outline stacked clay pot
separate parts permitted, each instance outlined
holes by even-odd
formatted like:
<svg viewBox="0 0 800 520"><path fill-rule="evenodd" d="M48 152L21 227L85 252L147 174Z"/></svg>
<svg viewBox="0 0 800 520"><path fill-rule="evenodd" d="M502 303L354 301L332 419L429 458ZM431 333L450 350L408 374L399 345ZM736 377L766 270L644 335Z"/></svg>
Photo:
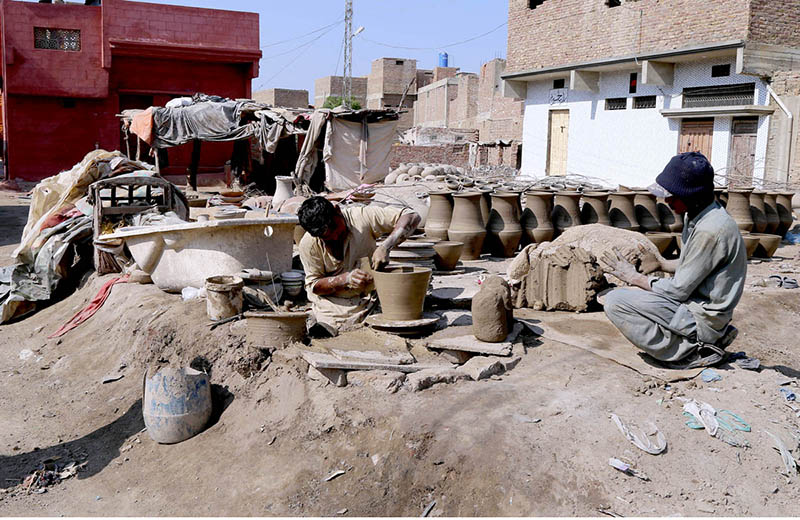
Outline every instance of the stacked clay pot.
<svg viewBox="0 0 800 520"><path fill-rule="evenodd" d="M430 193L430 208L426 219L425 228L425 235L431 239L444 240L448 240L448 230L450 226L453 214L453 208L454 204L453 200L452 193L447 191L435 191Z"/></svg>
<svg viewBox="0 0 800 520"><path fill-rule="evenodd" d="M740 188L738 189L730 189L728 192L728 199L726 209L733 219L736 221L737 225L742 232L748 232L752 231L754 224L750 208L750 195L754 188Z"/></svg>
<svg viewBox="0 0 800 520"><path fill-rule="evenodd" d="M453 214L448 233L448 240L465 243L461 258L465 260L475 260L479 259L481 251L487 232L484 225L480 209L480 201L482 194L478 192L463 192L453 194L454 204Z"/></svg>
<svg viewBox="0 0 800 520"><path fill-rule="evenodd" d="M639 231L640 227L636 217L634 204L633 200L636 194L634 191L619 191L609 195L609 215L612 226L631 231Z"/></svg>
<svg viewBox="0 0 800 520"><path fill-rule="evenodd" d="M795 193L788 191L779 191L776 197L777 209L779 220L779 225L776 234L784 237L793 224L792 205L792 198Z"/></svg>
<svg viewBox="0 0 800 520"><path fill-rule="evenodd" d="M634 198L634 210L641 232L655 232L660 231L661 227L656 198L653 194L646 190L636 190Z"/></svg>
<svg viewBox="0 0 800 520"><path fill-rule="evenodd" d="M770 234L776 234L777 231L780 225L780 221L777 206L777 200L776 200L778 193L773 191L767 191L764 196L764 205L767 224L765 233Z"/></svg>
<svg viewBox="0 0 800 520"><path fill-rule="evenodd" d="M510 192L491 193L492 201L492 207L487 228L487 240L490 244L490 251L493 256L506 257L513 256L520 242L522 235L520 197L518 193Z"/></svg>
<svg viewBox="0 0 800 520"><path fill-rule="evenodd" d="M552 240L555 231L552 223L551 216L553 209L553 193L549 191L537 190L525 192L526 201L521 223L523 231L527 238L531 243L540 243Z"/></svg>
<svg viewBox="0 0 800 520"><path fill-rule="evenodd" d="M595 223L610 226L611 222L608 213L608 199L609 193L602 191L590 191L583 193L582 197L583 201L583 206L581 209L581 219L584 224L591 224Z"/></svg>
<svg viewBox="0 0 800 520"><path fill-rule="evenodd" d="M554 196L554 202L552 216L552 220L556 235L560 235L566 229L576 226L581 225L581 220L579 208L579 200L581 196L580 192L565 190L556 192Z"/></svg>
<svg viewBox="0 0 800 520"><path fill-rule="evenodd" d="M750 194L749 200L751 217L753 221L753 225L752 232L757 233L765 233L768 225L766 215L765 204L764 200L766 192L761 190L753 190Z"/></svg>
<svg viewBox="0 0 800 520"><path fill-rule="evenodd" d="M657 198L657 205L661 227L661 230L665 232L678 233L683 230L684 221L682 216L674 212L664 198Z"/></svg>

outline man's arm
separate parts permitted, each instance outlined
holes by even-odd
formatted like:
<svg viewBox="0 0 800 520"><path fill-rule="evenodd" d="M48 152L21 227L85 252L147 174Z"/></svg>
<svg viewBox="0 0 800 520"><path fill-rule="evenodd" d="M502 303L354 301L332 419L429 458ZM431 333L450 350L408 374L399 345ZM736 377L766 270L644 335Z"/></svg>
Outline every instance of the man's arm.
<svg viewBox="0 0 800 520"><path fill-rule="evenodd" d="M317 280L313 287L313 293L322 296L333 294L349 289L357 289L365 287L372 281L372 277L367 273L358 268L351 271L335 276L327 277Z"/></svg>
<svg viewBox="0 0 800 520"><path fill-rule="evenodd" d="M602 259L605 264L604 271L616 277L622 281L629 284L651 292L649 278L645 275L640 273L636 270L635 266L626 260L615 247L613 256L608 250L603 254Z"/></svg>
<svg viewBox="0 0 800 520"><path fill-rule="evenodd" d="M667 273L674 274L677 270L679 263L679 259L668 260L662 258L660 264L661 266L661 270Z"/></svg>
<svg viewBox="0 0 800 520"><path fill-rule="evenodd" d="M378 269L385 265L389 262L389 251L401 243L416 230L421 221L421 217L416 212L410 212L402 215L398 220L393 230L387 239L377 248L372 257L372 262L373 268Z"/></svg>

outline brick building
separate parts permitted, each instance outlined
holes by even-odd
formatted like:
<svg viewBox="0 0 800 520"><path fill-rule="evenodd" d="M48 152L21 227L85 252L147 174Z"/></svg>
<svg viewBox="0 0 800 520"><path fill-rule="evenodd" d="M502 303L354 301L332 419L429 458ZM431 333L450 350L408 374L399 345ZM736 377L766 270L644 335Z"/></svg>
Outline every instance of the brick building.
<svg viewBox="0 0 800 520"><path fill-rule="evenodd" d="M326 76L326 77L315 79L314 106L321 109L329 96L341 97L343 90L343 76ZM352 97L360 104L362 108L366 108L367 104L367 77L353 77L351 81Z"/></svg>
<svg viewBox="0 0 800 520"><path fill-rule="evenodd" d="M258 76L259 46L259 14L153 4L121 0L104 0L101 7L76 4L50 4L3 0L0 4L3 90L2 97L6 176L36 181L70 167L95 147L113 150L121 148L120 121L115 115L125 109L162 105L172 98L202 92L234 98L251 97L251 78ZM201 172L219 168L231 157L232 143L209 143L202 148ZM191 145L170 149L168 173L183 173L190 162Z"/></svg>
<svg viewBox="0 0 800 520"><path fill-rule="evenodd" d="M502 76L506 94L525 100L522 172L533 175L575 173L590 175L629 185L644 185L653 178L674 153L696 149L707 154L716 171L740 182L800 180L797 129L785 112L800 116L800 64L800 1L716 0L712 2L643 0L633 1L584 0L508 0L508 65Z"/></svg>
<svg viewBox="0 0 800 520"><path fill-rule="evenodd" d="M252 97L255 101L277 107L302 108L308 108L309 94L307 90L295 89L272 88L254 92Z"/></svg>

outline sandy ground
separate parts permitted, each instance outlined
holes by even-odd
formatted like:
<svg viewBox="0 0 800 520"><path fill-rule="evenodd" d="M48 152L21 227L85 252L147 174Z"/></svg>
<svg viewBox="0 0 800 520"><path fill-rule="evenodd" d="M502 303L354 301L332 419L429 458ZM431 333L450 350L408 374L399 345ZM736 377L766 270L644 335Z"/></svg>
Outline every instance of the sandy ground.
<svg viewBox="0 0 800 520"><path fill-rule="evenodd" d="M224 515L417 516L434 501L430 516L513 515L598 515L601 508L623 515L740 515L783 516L795 514L799 497L798 476L781 476L782 462L765 430L779 435L799 456L800 421L779 393L779 382L800 375L797 335L800 291L752 287L752 283L780 270L800 274L797 246L783 246L774 261L749 265L748 288L733 320L743 333L730 349L760 358L764 368L754 373L729 365L718 368L722 381L706 384L698 379L666 385L577 348L525 336L523 360L510 372L487 380L438 385L417 393L404 390L391 394L381 388L382 376L370 374L350 378L351 384L341 389L307 378L307 365L287 350L268 356L247 346L241 325L225 326L209 332L203 302L185 302L150 285L117 285L103 308L87 322L58 340L46 337L88 301L107 278L89 278L79 291L26 319L0 327L0 505L1 515ZM142 431L141 378L147 364L157 362L187 363L200 356L210 365L218 416L205 432L178 445L157 445ZM738 449L684 425L680 397L695 398L737 413L752 425L753 432L742 434L752 447ZM88 461L85 471L38 494L20 493L15 485L47 458ZM655 423L669 440L666 453L649 456L627 441L608 417L612 411L628 422ZM4 194L0 199L0 259L7 264L27 213L23 202ZM652 479L646 482L609 468L609 457L625 458ZM103 385L102 377L124 365L124 379ZM340 468L346 473L328 482L323 479ZM22 350L30 349L34 355L21 360Z"/></svg>

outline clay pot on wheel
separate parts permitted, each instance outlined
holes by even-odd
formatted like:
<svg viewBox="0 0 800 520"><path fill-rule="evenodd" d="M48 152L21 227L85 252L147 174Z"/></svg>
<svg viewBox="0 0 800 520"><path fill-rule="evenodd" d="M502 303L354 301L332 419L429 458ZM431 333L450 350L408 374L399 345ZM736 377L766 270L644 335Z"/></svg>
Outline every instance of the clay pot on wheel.
<svg viewBox="0 0 800 520"><path fill-rule="evenodd" d="M582 197L584 203L581 212L581 219L584 224L591 224L595 223L610 226L611 222L608 213L608 204L607 206L609 192L595 191L597 192L584 192Z"/></svg>
<svg viewBox="0 0 800 520"><path fill-rule="evenodd" d="M551 220L553 197L552 192L546 191L529 191L525 193L526 201L521 221L524 233L530 242L535 243L539 243L552 240L554 233L553 225Z"/></svg>
<svg viewBox="0 0 800 520"><path fill-rule="evenodd" d="M674 212L664 198L657 198L657 205L661 226L661 230L665 232L681 232L683 228L684 222L683 217Z"/></svg>
<svg viewBox="0 0 800 520"><path fill-rule="evenodd" d="M636 217L642 232L655 232L661 230L661 225L659 219L659 215L657 206L656 197L648 191L635 191L634 202L634 208Z"/></svg>
<svg viewBox="0 0 800 520"><path fill-rule="evenodd" d="M478 260L487 232L483 222L480 210L480 201L482 194L478 192L463 192L453 194L454 206L453 214L448 232L448 240L453 241L459 241L464 243L464 248L462 254L462 260Z"/></svg>
<svg viewBox="0 0 800 520"><path fill-rule="evenodd" d="M433 249L437 252L433 259L438 270L449 271L454 269L460 259L464 245L462 242L450 241L440 241L433 245Z"/></svg>
<svg viewBox="0 0 800 520"><path fill-rule="evenodd" d="M726 206L726 210L736 222L740 230L744 232L752 231L754 225L750 208L750 195L754 188L747 188L745 189L730 189L728 195L728 202Z"/></svg>
<svg viewBox="0 0 800 520"><path fill-rule="evenodd" d="M448 229L451 222L453 211L453 201L451 192L447 191L430 192L430 206L425 225L425 235L431 239L446 240L448 236Z"/></svg>
<svg viewBox="0 0 800 520"><path fill-rule="evenodd" d="M491 200L492 193L492 189L479 189L475 191L481 192L482 196L480 200L480 209L483 222L484 226L488 226L491 214L492 204L492 198Z"/></svg>
<svg viewBox="0 0 800 520"><path fill-rule="evenodd" d="M764 207L767 224L764 232L768 234L776 234L777 231L780 225L780 221L778 213L776 197L777 199L778 192L771 191L764 194Z"/></svg>
<svg viewBox="0 0 800 520"><path fill-rule="evenodd" d="M767 220L764 200L766 192L759 190L755 190L751 192L749 199L751 216L753 223L753 227L752 231L756 233L765 233L767 226Z"/></svg>
<svg viewBox="0 0 800 520"><path fill-rule="evenodd" d="M780 222L776 234L784 237L793 224L792 205L792 198L795 193L788 191L790 192L778 192L776 199L778 216Z"/></svg>
<svg viewBox="0 0 800 520"><path fill-rule="evenodd" d="M412 267L399 267L372 272L384 319L396 321L408 321L421 319L424 302L432 272L430 268Z"/></svg>
<svg viewBox="0 0 800 520"><path fill-rule="evenodd" d="M640 226L636 218L635 210L633 201L636 193L632 191L620 191L622 192L611 193L609 196L610 205L609 210L609 216L613 227L624 229L631 231L640 231Z"/></svg>
<svg viewBox="0 0 800 520"><path fill-rule="evenodd" d="M743 234L742 237L745 244L746 252L748 259L752 257L760 243L759 237L748 234Z"/></svg>
<svg viewBox="0 0 800 520"><path fill-rule="evenodd" d="M514 255L522 236L520 197L518 193L501 192L492 194L492 208L487 229L487 239L490 243L490 249L493 256L510 257Z"/></svg>
<svg viewBox="0 0 800 520"><path fill-rule="evenodd" d="M565 191L556 192L554 199L554 203L552 215L553 224L557 235L560 235L565 229L576 226L581 225L581 220L579 208L579 201L581 193L574 191Z"/></svg>

